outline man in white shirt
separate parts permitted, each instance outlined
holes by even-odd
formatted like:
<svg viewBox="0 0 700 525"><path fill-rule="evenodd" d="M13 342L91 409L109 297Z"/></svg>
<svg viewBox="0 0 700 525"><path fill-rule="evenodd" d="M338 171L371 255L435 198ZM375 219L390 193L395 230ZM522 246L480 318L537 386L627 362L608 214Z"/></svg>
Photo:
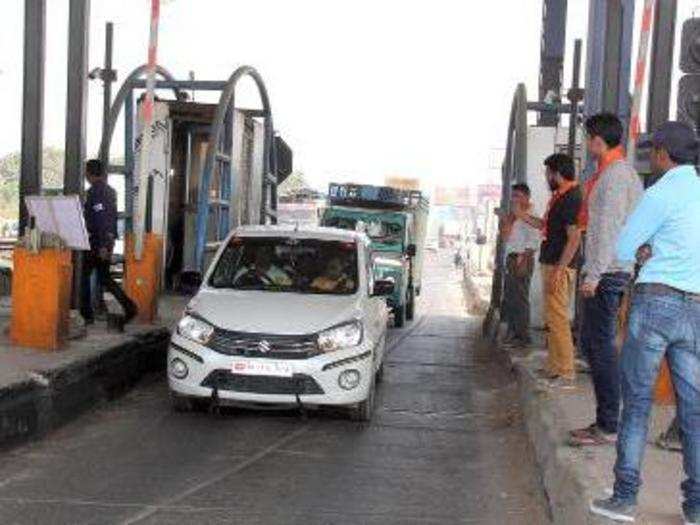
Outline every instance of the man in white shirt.
<svg viewBox="0 0 700 525"><path fill-rule="evenodd" d="M529 299L530 285L534 267L535 253L539 246L541 240L539 231L511 214L503 219L501 233L505 241L506 261L506 271L504 291L503 319L508 325L506 342L519 346L524 346L530 344L530 303ZM527 210L531 207L530 198L530 190L527 184L520 183L513 185L511 193L511 210L522 209Z"/></svg>

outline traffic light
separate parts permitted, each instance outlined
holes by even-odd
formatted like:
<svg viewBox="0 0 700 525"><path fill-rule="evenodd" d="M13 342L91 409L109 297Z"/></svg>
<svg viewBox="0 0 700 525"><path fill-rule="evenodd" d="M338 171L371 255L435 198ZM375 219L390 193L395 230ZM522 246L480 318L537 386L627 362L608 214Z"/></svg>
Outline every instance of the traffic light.
<svg viewBox="0 0 700 525"><path fill-rule="evenodd" d="M687 123L695 129L700 129L700 18L692 18L685 21L683 25L681 39L680 69L685 75L679 80L677 104L677 120Z"/></svg>

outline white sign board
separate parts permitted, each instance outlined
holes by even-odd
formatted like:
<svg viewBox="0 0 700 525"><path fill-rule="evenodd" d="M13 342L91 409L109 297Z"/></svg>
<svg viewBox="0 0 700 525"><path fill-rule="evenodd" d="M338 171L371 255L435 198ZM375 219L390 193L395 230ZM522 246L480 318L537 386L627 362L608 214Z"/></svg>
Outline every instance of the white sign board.
<svg viewBox="0 0 700 525"><path fill-rule="evenodd" d="M152 180L151 208L152 212L151 221L151 231L160 235L165 235L167 228L167 218L168 196L167 179L170 169L170 148L171 134L168 104L162 102L155 102L153 118L150 129L151 142L147 162L147 168L148 178ZM143 131L144 121L142 111L143 106L139 105L134 165L140 167L141 147L143 140ZM145 209L135 214L134 227L134 232L145 231ZM141 181L137 174L134 178L133 199L135 203L139 202L139 197Z"/></svg>
<svg viewBox="0 0 700 525"><path fill-rule="evenodd" d="M84 218L83 208L78 196L72 196L27 196L25 200L29 215L35 218L36 226L40 231L54 234L62 238L69 248L77 250L90 250L88 234Z"/></svg>

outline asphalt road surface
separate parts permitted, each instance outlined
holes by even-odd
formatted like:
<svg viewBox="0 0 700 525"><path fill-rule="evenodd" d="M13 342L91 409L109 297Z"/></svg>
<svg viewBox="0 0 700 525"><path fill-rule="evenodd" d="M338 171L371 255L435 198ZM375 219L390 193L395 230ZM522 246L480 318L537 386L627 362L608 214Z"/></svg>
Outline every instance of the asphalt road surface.
<svg viewBox="0 0 700 525"><path fill-rule="evenodd" d="M222 415L173 413L170 409L164 377L151 377L125 397L84 416L37 443L0 454L0 524L14 524L392 524L431 523L548 524L546 506L515 398L513 380L477 341L479 320L465 315L459 276L451 267L448 254L428 260L417 319L402 330L392 330L385 378L378 390L375 417L370 425L349 422L340 414L325 410L302 419L297 412L227 410Z"/></svg>

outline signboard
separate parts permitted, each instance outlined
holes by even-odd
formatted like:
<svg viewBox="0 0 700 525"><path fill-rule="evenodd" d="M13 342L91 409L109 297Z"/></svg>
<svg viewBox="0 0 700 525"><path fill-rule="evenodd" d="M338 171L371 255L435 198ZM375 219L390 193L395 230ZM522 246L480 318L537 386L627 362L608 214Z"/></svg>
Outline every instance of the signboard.
<svg viewBox="0 0 700 525"><path fill-rule="evenodd" d="M150 149L148 153L147 166L148 180L152 187L152 192L150 196L151 218L150 231L163 236L167 229L167 201L168 195L167 186L170 167L170 127L169 110L167 104L163 102L155 102L153 120L150 127ZM140 166L143 137L143 105L139 112L138 127L135 148L135 166ZM136 213L133 226L135 232L147 230L145 222L146 217ZM141 190L141 180L134 176L133 201L138 203Z"/></svg>
<svg viewBox="0 0 700 525"><path fill-rule="evenodd" d="M84 218L82 205L77 195L71 196L27 196L25 200L29 215L35 218L36 227L42 232L51 233L60 237L69 248L77 250L90 250L88 234Z"/></svg>

